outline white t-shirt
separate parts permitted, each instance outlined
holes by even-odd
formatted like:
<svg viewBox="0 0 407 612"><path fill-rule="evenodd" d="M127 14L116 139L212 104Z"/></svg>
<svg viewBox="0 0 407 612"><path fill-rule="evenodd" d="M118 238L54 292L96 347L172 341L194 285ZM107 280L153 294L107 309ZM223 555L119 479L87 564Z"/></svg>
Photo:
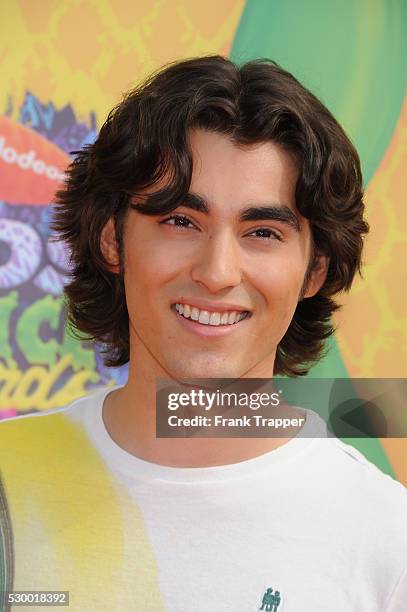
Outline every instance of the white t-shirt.
<svg viewBox="0 0 407 612"><path fill-rule="evenodd" d="M48 588L70 588L71 610L87 610L96 605L98 610L193 612L253 612L260 609L278 612L401 612L407 609L407 491L402 485L380 471L358 451L335 438L307 437L311 430L323 432L326 426L317 414L307 410L307 421L300 435L275 450L245 462L206 468L175 468L149 463L125 452L109 437L102 418L103 401L111 388L104 388L52 414L13 420L0 426L0 438L12 432L21 447L27 447L26 435L31 438L43 464L52 462L42 454L41 435L54 436L56 465L42 468L37 487L48 492L34 506L36 520L23 523L23 494L13 503L12 468L2 469L8 457L0 451L0 466L8 508L8 519L13 531L13 510L19 517L14 526L16 580L20 589L34 588L33 568L17 569L26 549L42 548L35 565L54 564ZM64 492L52 489L53 529L47 532L44 503L54 481L63 482ZM68 513L79 503L83 509L57 520L58 510L63 506ZM36 476L36 459L31 452L30 483ZM73 564L59 557L70 554ZM83 550L71 543L82 540ZM14 433L25 424L26 432ZM74 523L78 512L81 524ZM33 542L36 533L43 537ZM29 462L30 452L23 455ZM114 567L106 567L114 559Z"/></svg>

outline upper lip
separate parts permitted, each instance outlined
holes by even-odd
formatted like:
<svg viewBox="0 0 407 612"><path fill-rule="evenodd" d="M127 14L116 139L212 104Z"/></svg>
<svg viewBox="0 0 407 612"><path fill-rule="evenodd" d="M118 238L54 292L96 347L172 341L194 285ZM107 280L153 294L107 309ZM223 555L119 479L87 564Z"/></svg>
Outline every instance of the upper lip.
<svg viewBox="0 0 407 612"><path fill-rule="evenodd" d="M243 312L250 311L250 309L239 305L230 303L222 302L223 303L210 301L204 299L190 298L179 298L173 303L186 304L190 306L198 308L200 310L206 310L209 312L223 312L227 311L232 312L232 311Z"/></svg>

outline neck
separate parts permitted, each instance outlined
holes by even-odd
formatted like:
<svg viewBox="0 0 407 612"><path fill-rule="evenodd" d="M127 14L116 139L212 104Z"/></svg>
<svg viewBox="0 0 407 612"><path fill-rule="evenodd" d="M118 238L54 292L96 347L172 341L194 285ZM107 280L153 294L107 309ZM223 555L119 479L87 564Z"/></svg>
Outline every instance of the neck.
<svg viewBox="0 0 407 612"><path fill-rule="evenodd" d="M206 467L236 463L253 458L275 449L289 441L290 437L276 438L156 438L156 379L170 377L160 368L134 367L135 360L130 359L129 378L125 386L110 393L105 400L103 408L103 418L106 429L114 442L128 452L144 460L158 464L176 467ZM273 378L263 369L255 369L245 378ZM138 356L138 364L147 362Z"/></svg>

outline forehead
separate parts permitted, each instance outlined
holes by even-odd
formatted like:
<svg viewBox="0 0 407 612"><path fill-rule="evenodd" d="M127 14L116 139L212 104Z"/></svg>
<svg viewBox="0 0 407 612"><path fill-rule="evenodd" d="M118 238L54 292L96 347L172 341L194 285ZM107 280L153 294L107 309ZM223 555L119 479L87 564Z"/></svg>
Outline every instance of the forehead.
<svg viewBox="0 0 407 612"><path fill-rule="evenodd" d="M273 142L266 142L243 146L235 144L228 136L204 130L192 130L188 136L193 158L193 170L190 190L206 199L214 210L223 211L233 211L251 203L259 204L272 202L284 204L295 210L295 190L298 177L298 168L292 155Z"/></svg>

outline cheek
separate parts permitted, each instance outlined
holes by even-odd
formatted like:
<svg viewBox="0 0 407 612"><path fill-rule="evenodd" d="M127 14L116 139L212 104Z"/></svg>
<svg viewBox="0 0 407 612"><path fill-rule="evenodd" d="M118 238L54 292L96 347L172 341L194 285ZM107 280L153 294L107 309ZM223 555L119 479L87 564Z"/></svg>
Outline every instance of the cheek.
<svg viewBox="0 0 407 612"><path fill-rule="evenodd" d="M168 256L168 249L157 247L153 248L147 244L139 244L138 248L134 248L126 252L125 257L125 277L129 286L130 291L134 293L137 287L147 294L167 282L179 272L182 259L176 257L175 253L171 252L171 257Z"/></svg>
<svg viewBox="0 0 407 612"><path fill-rule="evenodd" d="M178 257L168 257L168 249L149 247L139 243L138 248L128 249L125 254L125 273L124 278L127 309L133 326L141 336L157 337L164 333L160 326L166 319L162 317L167 306L165 289L173 280L179 278L182 267ZM185 258L181 260L185 265Z"/></svg>
<svg viewBox="0 0 407 612"><path fill-rule="evenodd" d="M280 265L275 264L267 266L260 266L257 270L255 279L252 276L252 282L263 296L267 306L271 308L276 308L285 306L284 310L290 309L292 305L295 307L301 289L304 276L302 269L298 266L291 265L286 262L280 262Z"/></svg>

